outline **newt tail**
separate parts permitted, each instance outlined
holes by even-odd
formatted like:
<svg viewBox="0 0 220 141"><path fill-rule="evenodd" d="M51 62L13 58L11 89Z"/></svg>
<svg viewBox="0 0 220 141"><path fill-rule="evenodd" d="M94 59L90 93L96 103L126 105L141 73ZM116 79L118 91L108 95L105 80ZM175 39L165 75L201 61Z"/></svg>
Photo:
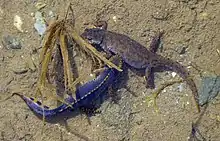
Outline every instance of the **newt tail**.
<svg viewBox="0 0 220 141"><path fill-rule="evenodd" d="M199 98L198 91L196 85L194 81L190 75L188 70L186 70L184 66L179 63L168 58L166 58L157 54L157 59L155 60L153 60L152 59L150 67L151 65L153 68L157 68L157 67L170 70L171 71L175 72L183 79L184 79L191 90L194 97L194 100L196 104L196 109L197 107L198 112L200 112L199 102Z"/></svg>

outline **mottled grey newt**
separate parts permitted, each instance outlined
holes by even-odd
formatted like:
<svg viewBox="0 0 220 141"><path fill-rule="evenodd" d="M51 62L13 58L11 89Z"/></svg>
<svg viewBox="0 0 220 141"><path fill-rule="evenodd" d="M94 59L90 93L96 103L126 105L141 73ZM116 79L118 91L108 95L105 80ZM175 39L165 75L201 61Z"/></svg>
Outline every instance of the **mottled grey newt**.
<svg viewBox="0 0 220 141"><path fill-rule="evenodd" d="M196 85L193 80L188 71L179 63L168 58L166 58L160 55L155 53L157 51L155 50L159 45L160 39L162 35L162 33L161 33L154 38L151 43L149 51L146 47L145 47L136 41L125 35L106 30L107 29L99 28L91 28L89 29L85 29L85 30L82 34L83 38L88 40L89 43L95 45L96 48L100 48L102 49L108 54L114 55L115 54L119 55L125 62L126 63L134 68L139 69L145 69L145 76L147 81L147 85L148 87L152 87L152 85L148 82L152 82L151 78L153 78L149 76L151 76L153 72L153 68L164 68L162 69L173 71L177 73L186 81L193 93L196 104L198 111L200 111L200 108L198 104L198 93Z"/></svg>

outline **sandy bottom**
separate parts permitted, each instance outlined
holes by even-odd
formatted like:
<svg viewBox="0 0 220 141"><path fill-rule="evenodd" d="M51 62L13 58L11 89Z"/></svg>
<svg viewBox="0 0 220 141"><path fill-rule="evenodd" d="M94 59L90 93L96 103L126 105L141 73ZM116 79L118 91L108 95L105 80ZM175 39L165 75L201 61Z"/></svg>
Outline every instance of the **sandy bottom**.
<svg viewBox="0 0 220 141"><path fill-rule="evenodd" d="M117 104L111 103L108 99L100 106L101 113L91 117L91 126L84 115L77 114L68 119L62 118L54 123L47 123L42 134L42 120L36 117L19 97L14 97L6 101L0 102L0 140L5 141L32 141L36 140L55 141L78 141L82 140L107 141L184 141L189 139L192 129L192 124L197 132L195 135L201 140L220 141L220 132L219 128L220 122L220 105L218 99L210 103L202 114L198 114L192 99L192 95L188 86L184 83L182 84L183 88L180 92L179 84L172 85L164 90L159 97L157 101L159 109L159 113L155 112L154 108L146 103L146 96L151 94L153 90L145 88L144 79L138 76L133 72L129 70L129 78L126 86L138 96L133 96L132 93L125 88L120 88L115 93L121 97ZM73 0L73 7L76 17L76 28L80 34L86 26L86 23L90 23L98 19L105 20L109 23L108 31L109 30L128 35L135 40L148 47L152 36L159 30L164 30L165 32L163 39L163 50L160 54L175 60L188 67L198 87L200 86L201 80L201 76L207 76L215 74L220 74L220 57L216 50L220 48L220 7L220 0L165 0L161 1L147 0L93 0L89 1L85 0ZM33 97L39 70L34 68L33 63L38 67L39 59L39 51L35 52L36 48L40 48L40 37L33 27L35 21L32 14L37 11L32 0L25 1L19 0L1 0L0 5L0 31L1 37L8 34L21 39L22 49L7 49L0 43L0 101L8 96L13 92L21 92L26 95ZM50 10L63 17L70 1L48 0L45 7L41 11L48 15ZM178 80L178 76L173 77L171 73L165 72L155 73L155 84L157 88L167 81ZM15 15L20 16L23 22L22 28L25 32L19 32L12 23ZM164 20L153 18L152 15L159 18L166 17ZM183 48L186 48L186 52L180 55ZM15 73L25 71L21 74Z"/></svg>

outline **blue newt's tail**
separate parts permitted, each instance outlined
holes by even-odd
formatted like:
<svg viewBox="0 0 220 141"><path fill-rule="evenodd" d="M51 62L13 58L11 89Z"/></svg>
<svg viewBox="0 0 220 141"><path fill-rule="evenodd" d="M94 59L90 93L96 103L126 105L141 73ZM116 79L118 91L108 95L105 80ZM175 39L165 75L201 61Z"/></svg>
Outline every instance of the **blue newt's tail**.
<svg viewBox="0 0 220 141"><path fill-rule="evenodd" d="M57 113L61 113L62 112L70 106L66 104L63 104L59 106L58 107L53 109L49 109L49 107L45 106L44 107L40 101L36 101L34 98L30 98L25 96L18 93L14 93L13 95L17 95L22 98L31 110L35 113L42 116L44 115L46 117L53 116L57 114ZM64 102L71 103L75 101L73 97L71 96L70 96L64 100L66 101Z"/></svg>

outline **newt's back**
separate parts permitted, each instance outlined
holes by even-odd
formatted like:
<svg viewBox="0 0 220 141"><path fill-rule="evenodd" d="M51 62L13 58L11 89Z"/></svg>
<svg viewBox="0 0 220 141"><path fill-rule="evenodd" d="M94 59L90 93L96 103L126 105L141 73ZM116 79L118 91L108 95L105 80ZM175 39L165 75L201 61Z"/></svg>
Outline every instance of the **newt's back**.
<svg viewBox="0 0 220 141"><path fill-rule="evenodd" d="M106 31L102 43L103 49L107 48L107 49L116 54L118 54L123 58L125 62L135 68L141 69L142 68L146 68L151 61L152 59L156 57L154 53L150 52L147 48L136 41L127 36L109 31Z"/></svg>
<svg viewBox="0 0 220 141"><path fill-rule="evenodd" d="M141 68L146 68L148 63L150 62L151 58L154 58L154 53L151 52L141 44L125 35L109 31L102 29L96 28L92 28L94 29L86 29L82 35L82 37L88 40L92 44L98 45L107 52L112 52L112 53L120 55L126 63L132 66L132 67L140 69Z"/></svg>

